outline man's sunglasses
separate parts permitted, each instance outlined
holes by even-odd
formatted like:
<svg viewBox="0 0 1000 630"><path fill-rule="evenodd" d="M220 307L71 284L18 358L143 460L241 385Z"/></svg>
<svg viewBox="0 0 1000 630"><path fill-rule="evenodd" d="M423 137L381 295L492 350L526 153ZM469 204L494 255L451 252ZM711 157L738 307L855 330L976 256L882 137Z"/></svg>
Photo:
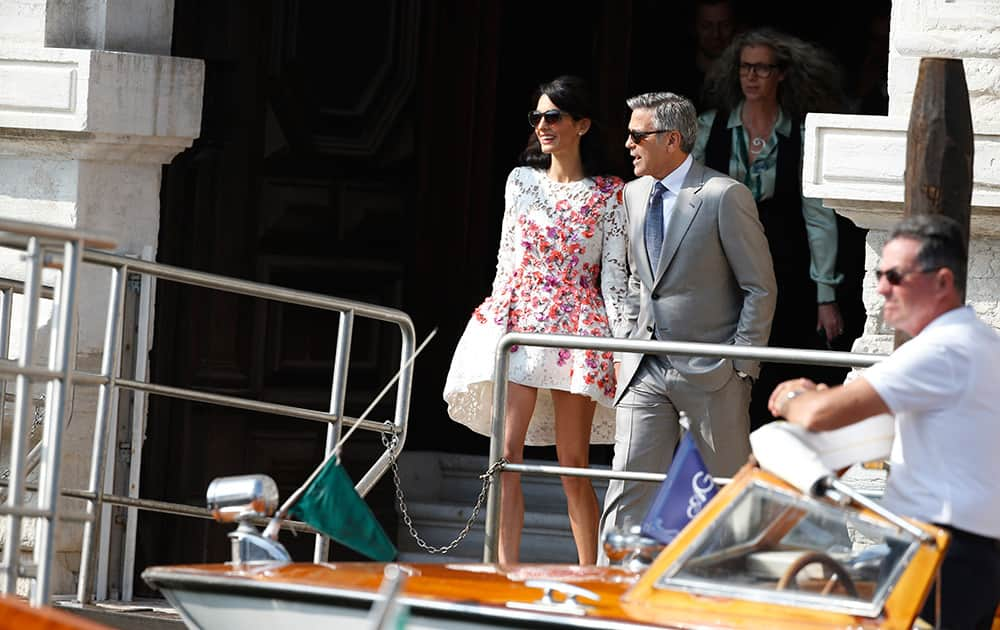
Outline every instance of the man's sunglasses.
<svg viewBox="0 0 1000 630"><path fill-rule="evenodd" d="M540 121L544 119L547 124L553 125L559 122L565 113L557 109L552 109L542 112L535 110L528 112L528 119L529 125L533 128L537 127Z"/></svg>
<svg viewBox="0 0 1000 630"><path fill-rule="evenodd" d="M672 131L671 129L662 129L646 131L638 131L629 129L628 134L634 144L638 145L647 137L649 136Z"/></svg>
<svg viewBox="0 0 1000 630"><path fill-rule="evenodd" d="M926 269L913 269L905 271L900 271L895 267L885 270L875 269L876 282L880 282L883 276L891 286L898 286L903 282L907 276L916 273L926 273L935 271L941 267L937 267Z"/></svg>

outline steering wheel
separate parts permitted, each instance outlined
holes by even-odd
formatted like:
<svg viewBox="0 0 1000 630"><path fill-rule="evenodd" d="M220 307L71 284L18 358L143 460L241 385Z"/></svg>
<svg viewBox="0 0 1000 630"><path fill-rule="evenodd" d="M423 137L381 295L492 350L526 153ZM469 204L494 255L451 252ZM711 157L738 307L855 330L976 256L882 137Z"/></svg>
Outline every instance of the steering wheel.
<svg viewBox="0 0 1000 630"><path fill-rule="evenodd" d="M787 568L777 584L777 590L783 590L790 587L795 588L797 575L807 566L818 563L830 570L834 574L821 591L823 596L829 594L837 583L841 584L850 597L858 597L857 589L846 568L827 554L820 552L806 552L801 555Z"/></svg>

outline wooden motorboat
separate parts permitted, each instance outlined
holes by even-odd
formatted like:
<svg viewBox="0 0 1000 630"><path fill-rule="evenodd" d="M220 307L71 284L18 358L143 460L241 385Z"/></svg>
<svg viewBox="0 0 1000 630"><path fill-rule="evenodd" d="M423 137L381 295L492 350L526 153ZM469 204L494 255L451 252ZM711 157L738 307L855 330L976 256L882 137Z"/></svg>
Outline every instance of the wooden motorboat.
<svg viewBox="0 0 1000 630"><path fill-rule="evenodd" d="M911 628L926 598L948 544L948 534L939 528L910 521L908 527L846 500L808 495L762 469L747 465L644 570L562 565L423 564L415 563L298 563L281 560L246 560L223 564L147 568L142 577L166 596L192 628L285 628L332 627L342 630L372 627L373 606L384 605L388 572L397 575L391 600L403 614L406 628L764 628Z"/></svg>

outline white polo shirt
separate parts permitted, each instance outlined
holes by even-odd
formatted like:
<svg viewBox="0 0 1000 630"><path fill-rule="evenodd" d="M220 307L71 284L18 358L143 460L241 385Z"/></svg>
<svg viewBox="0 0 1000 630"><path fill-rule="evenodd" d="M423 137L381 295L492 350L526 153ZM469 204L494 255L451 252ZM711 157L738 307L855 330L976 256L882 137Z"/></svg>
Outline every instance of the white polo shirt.
<svg viewBox="0 0 1000 630"><path fill-rule="evenodd" d="M925 521L948 525L980 535L1000 539L1000 336L988 325L979 320L971 308L964 306L942 314L885 360L869 368L863 375L881 397L895 417L896 433L890 458L891 468L883 503L891 510Z"/></svg>

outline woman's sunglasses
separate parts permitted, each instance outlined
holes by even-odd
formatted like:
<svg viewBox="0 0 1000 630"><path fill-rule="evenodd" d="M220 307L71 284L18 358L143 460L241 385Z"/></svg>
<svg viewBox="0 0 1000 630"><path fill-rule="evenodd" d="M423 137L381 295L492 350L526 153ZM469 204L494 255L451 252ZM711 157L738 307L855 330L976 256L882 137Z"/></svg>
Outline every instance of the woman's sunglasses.
<svg viewBox="0 0 1000 630"><path fill-rule="evenodd" d="M533 128L537 127L540 122L543 118L548 125L553 125L559 122L565 113L557 109L551 109L544 112L536 111L538 110L529 111L528 116L529 125Z"/></svg>

